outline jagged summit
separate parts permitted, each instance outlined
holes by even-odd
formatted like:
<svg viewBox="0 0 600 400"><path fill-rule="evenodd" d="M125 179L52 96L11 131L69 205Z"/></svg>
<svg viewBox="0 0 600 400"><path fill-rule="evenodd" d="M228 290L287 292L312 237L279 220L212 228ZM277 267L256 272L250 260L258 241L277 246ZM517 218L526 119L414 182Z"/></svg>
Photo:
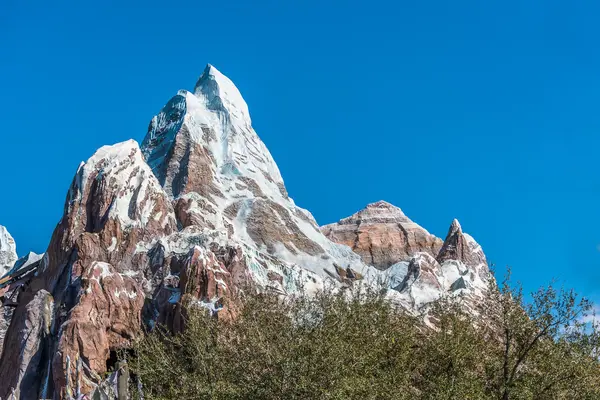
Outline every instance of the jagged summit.
<svg viewBox="0 0 600 400"><path fill-rule="evenodd" d="M324 270L334 271L333 260L360 268L360 259L352 252L328 240L321 233L311 213L296 206L288 194L279 170L272 156L251 125L247 107L239 91L231 81L210 64L200 78L193 93L181 91L169 101L159 114L154 117L141 147L146 160L165 191L173 200L178 221L183 228L193 225L211 231L225 232L228 238L244 244L263 253L322 274Z"/></svg>
<svg viewBox="0 0 600 400"><path fill-rule="evenodd" d="M15 262L11 268L6 271L2 277L12 274L19 270L27 267L42 260L44 254L38 254L31 251L28 254L20 258Z"/></svg>
<svg viewBox="0 0 600 400"><path fill-rule="evenodd" d="M347 223L353 224L358 221L363 222L384 222L385 219L388 222L413 223L404 213L400 208L390 203L383 200L365 205L365 208L352 215L341 220L338 223L342 224Z"/></svg>
<svg viewBox="0 0 600 400"><path fill-rule="evenodd" d="M423 310L434 300L447 295L463 294L465 308L475 310L491 278L482 249L472 237L463 232L460 223L456 219L452 222L445 241L434 236L412 221L397 207L385 201L379 201L368 205L362 210L334 224L327 225L321 228L324 233L330 240L350 246L354 252L359 254L364 262L381 270L389 283L389 287L399 295L399 303L410 309Z"/></svg>
<svg viewBox="0 0 600 400"><path fill-rule="evenodd" d="M194 89L194 94L198 97L205 99L208 107L212 110L224 112L237 119L244 121L247 125L251 125L251 121L248 107L240 92L232 81L210 64L208 64L197 82Z"/></svg>
<svg viewBox="0 0 600 400"><path fill-rule="evenodd" d="M193 94L182 90L168 102L158 115L153 118L141 147L148 163L168 194L177 197L194 191L205 197L211 196L211 201L223 194L227 189L236 190L235 180L248 178L255 182L262 192L270 197L287 196L280 172L269 151L252 128L248 108L239 91L231 81L210 64L199 79Z"/></svg>
<svg viewBox="0 0 600 400"><path fill-rule="evenodd" d="M462 232L462 228L458 220L458 219L454 218L452 222L450 227L448 235L449 235L456 232Z"/></svg>
<svg viewBox="0 0 600 400"><path fill-rule="evenodd" d="M470 268L478 274L483 281L487 280L490 275L485 255L480 245L469 235L463 232L460 224L457 219L454 219L449 229L446 237L438 255L435 259L441 264L449 260L456 260L461 262Z"/></svg>

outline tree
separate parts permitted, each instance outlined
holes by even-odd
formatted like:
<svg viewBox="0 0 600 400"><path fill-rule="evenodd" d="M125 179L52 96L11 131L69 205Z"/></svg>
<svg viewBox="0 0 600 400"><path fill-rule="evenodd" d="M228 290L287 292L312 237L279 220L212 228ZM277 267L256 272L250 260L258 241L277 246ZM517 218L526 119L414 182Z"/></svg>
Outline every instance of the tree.
<svg viewBox="0 0 600 400"><path fill-rule="evenodd" d="M599 334L595 326L584 323L581 318L587 315L591 305L570 291L556 290L550 285L532 294L530 302L525 302L520 285L511 287L507 278L499 288L493 284L474 312L467 312L461 297L442 298L429 308L424 320L390 303L383 293L354 288L309 296L286 298L245 288L243 300L236 308L236 318L225 320L212 317L189 298L186 304L186 330L174 335L160 326L136 344L129 362L133 374L143 382L146 399L274 399L461 400L495 399L500 400L582 400L600 398Z"/></svg>
<svg viewBox="0 0 600 400"><path fill-rule="evenodd" d="M591 309L590 303L584 299L578 300L578 296L572 291L558 290L551 285L541 288L532 294L530 303L525 302L521 284L510 286L510 270L500 287L492 283L486 300L487 310L484 320L491 337L496 336L500 353L491 358L499 365L488 367L496 376L491 377L496 398L504 400L525 398L531 399L572 398L569 394L584 391L597 393L598 364L583 344L596 336L594 327L591 332L586 332L587 327L579 322ZM573 379L591 374L595 377L595 383L585 388L573 389L579 384Z"/></svg>

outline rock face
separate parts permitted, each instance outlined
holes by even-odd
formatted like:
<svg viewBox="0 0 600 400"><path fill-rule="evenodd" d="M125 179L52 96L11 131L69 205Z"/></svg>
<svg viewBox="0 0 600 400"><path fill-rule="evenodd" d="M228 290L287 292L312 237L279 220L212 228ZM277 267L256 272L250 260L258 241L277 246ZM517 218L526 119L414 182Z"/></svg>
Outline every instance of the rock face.
<svg viewBox="0 0 600 400"><path fill-rule="evenodd" d="M30 252L29 254L17 260L12 267L4 274L3 279L7 279L8 276L14 276L24 271L23 278L5 283L0 289L0 299L3 301L0 304L0 351L1 353L5 335L11 321L15 305L17 301L19 294L22 290L28 284L30 279L41 264L43 256Z"/></svg>
<svg viewBox="0 0 600 400"><path fill-rule="evenodd" d="M14 242L0 229L0 267L4 258L13 272L31 267L35 274L20 285L17 304L6 335L0 365L0 398L7 398L13 390L21 398L65 398L91 394L115 358L115 351L126 346L144 331L161 324L176 333L184 328L185 314L189 307L201 307L222 318L235 318L238 288L248 283L285 295L313 292L328 287L338 288L358 283L386 288L391 301L416 313L440 296L464 293L474 305L490 278L481 247L454 222L445 242L422 229L389 203L379 202L337 223L320 228L309 212L294 205L273 158L252 127L248 107L234 84L210 64L203 72L192 92L180 90L151 121L141 149L134 140L100 148L88 161L81 164L68 192L63 213L44 256L30 255L28 259L15 263Z"/></svg>
<svg viewBox="0 0 600 400"><path fill-rule="evenodd" d="M455 219L452 223L442 248L437 256L437 261L442 264L446 261L451 260L457 260L470 267L479 275L481 279L485 279L489 278L489 271L485 255L481 247L470 235L463 233L459 222Z"/></svg>
<svg viewBox="0 0 600 400"><path fill-rule="evenodd" d="M0 274L4 275L3 274L11 268L18 258L16 251L16 246L15 242L13 238L5 227L0 225Z"/></svg>
<svg viewBox="0 0 600 400"><path fill-rule="evenodd" d="M116 272L112 265L102 262L94 262L89 266L81 277L80 299L70 312L68 319L62 325L56 355L53 359L52 374L55 388L67 387L67 371L65 367L68 359L76 368L77 362L86 362L86 368L81 368L78 383L76 374L71 375L70 387L80 386L83 393L89 393L93 388L94 377L90 371L100 375L106 373L107 361L110 357L110 350L125 347L130 339L137 337L141 334L141 313L144 303L144 292L133 278Z"/></svg>
<svg viewBox="0 0 600 400"><path fill-rule="evenodd" d="M405 216L401 209L384 201L380 201L369 205L364 209L349 217L343 219L336 223L325 226L321 228L326 237L335 242L347 245L355 252L360 255L364 262L379 269L384 270L401 261L406 261L419 252L425 252L436 258L443 241L428 232Z"/></svg>
<svg viewBox="0 0 600 400"><path fill-rule="evenodd" d="M429 303L441 297L461 294L466 307L475 312L492 276L489 271L485 256L481 247L471 236L463 232L458 220L454 220L444 241L432 235L406 217L400 209L384 201L380 201L369 205L357 213L336 223L327 225L320 229L330 240L350 246L361 257L364 262L382 270L386 285L394 292L391 296L398 304L410 310L424 310Z"/></svg>
<svg viewBox="0 0 600 400"><path fill-rule="evenodd" d="M50 326L44 337L33 336L32 327L11 324L5 338L6 346L0 361L0 374L5 378L0 383L0 397L7 397L14 388L19 395L21 391L64 395L67 371L66 357L74 354L69 344L89 339L104 346L81 349L87 363L102 358L116 347L133 338L134 329L109 331L104 338L92 338L91 330L98 328L84 325L81 320L86 318L84 310L97 310L100 320L93 323L113 324L115 316L123 311L112 310L111 316L102 316L102 307L129 305L133 313L123 314L125 318L133 318L130 325L135 323L136 308L128 302L115 303L114 298L101 295L90 280L100 264L113 274L133 276L136 280L123 276L119 278L99 280L100 288L119 286L128 293L140 293L136 301L144 304L140 289L155 277L146 253L137 251L141 242L155 240L176 230L176 223L170 201L142 157L141 151L135 142L130 141L113 146L103 147L85 163L80 165L67 196L64 215L54 232L43 263L27 288L20 296L13 321L27 319L35 302L39 302L40 293L48 293L45 297L52 306ZM20 365L43 378L33 383L8 371ZM36 338L38 343L32 352L12 345ZM106 360L85 367L101 372L106 368ZM75 360L71 358L70 366L75 369Z"/></svg>

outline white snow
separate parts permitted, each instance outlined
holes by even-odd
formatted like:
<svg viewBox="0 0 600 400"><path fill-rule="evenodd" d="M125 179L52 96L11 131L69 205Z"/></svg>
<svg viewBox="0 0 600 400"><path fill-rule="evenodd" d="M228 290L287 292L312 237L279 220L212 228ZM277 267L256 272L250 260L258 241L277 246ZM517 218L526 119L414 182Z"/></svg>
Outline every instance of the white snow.
<svg viewBox="0 0 600 400"><path fill-rule="evenodd" d="M18 259L16 251L16 244L13 238L5 227L0 225L0 272L2 275L12 268L14 264Z"/></svg>
<svg viewBox="0 0 600 400"><path fill-rule="evenodd" d="M108 252L110 252L114 251L117 247L117 239L116 237L112 237L111 240L111 244L107 249Z"/></svg>
<svg viewBox="0 0 600 400"><path fill-rule="evenodd" d="M232 114L234 118L242 120L249 126L251 123L248 107L240 92L231 80L224 75L213 66L208 64L195 87L195 95L206 97L208 101L214 101L215 98L219 98L222 102L225 109Z"/></svg>
<svg viewBox="0 0 600 400"><path fill-rule="evenodd" d="M135 292L130 292L124 289L120 290L116 289L114 292L115 297L119 298L122 294L123 295L131 299L133 299L137 297L137 293Z"/></svg>
<svg viewBox="0 0 600 400"><path fill-rule="evenodd" d="M91 279L95 280L99 282L100 280L113 275L110 271L111 265L105 262L94 261L91 266L92 270L99 270L100 272L100 276L98 277L92 277Z"/></svg>

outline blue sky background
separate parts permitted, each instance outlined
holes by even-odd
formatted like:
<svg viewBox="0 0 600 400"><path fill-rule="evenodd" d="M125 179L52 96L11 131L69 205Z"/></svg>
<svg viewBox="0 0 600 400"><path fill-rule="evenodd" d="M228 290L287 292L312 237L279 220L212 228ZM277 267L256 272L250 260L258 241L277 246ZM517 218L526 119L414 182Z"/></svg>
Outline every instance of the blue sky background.
<svg viewBox="0 0 600 400"><path fill-rule="evenodd" d="M597 301L600 297L600 112L600 23L600 5L593 1L379 1L177 1L33 1L3 0L0 7L0 222L14 234L21 255L30 250L43 252L62 212L65 195L79 162L91 156L98 147L132 138L141 142L150 120L179 88L191 89L206 63L212 63L236 83L249 104L255 128L276 159L289 191L299 205L309 209L322 225L354 213L370 202L384 199L402 208L409 217L442 238L454 217L481 243L489 259L499 266L512 265L514 276L530 290L555 278Z"/></svg>

